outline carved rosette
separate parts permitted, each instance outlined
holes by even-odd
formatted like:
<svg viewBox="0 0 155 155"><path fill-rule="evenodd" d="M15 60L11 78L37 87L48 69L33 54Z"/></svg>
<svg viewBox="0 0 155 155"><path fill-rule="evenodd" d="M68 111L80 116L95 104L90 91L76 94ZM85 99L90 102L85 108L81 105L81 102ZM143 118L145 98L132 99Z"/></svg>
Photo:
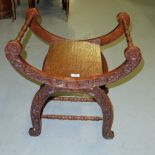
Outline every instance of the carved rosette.
<svg viewBox="0 0 155 155"><path fill-rule="evenodd" d="M22 45L19 43L13 40L13 41L8 42L8 43L5 48L5 51L7 59L9 60L12 65L15 63L13 63L17 58L19 54L20 56L22 49Z"/></svg>
<svg viewBox="0 0 155 155"><path fill-rule="evenodd" d="M124 53L127 60L132 61L140 61L141 56L140 51L140 49L138 47L134 46L133 46L129 48L126 48Z"/></svg>

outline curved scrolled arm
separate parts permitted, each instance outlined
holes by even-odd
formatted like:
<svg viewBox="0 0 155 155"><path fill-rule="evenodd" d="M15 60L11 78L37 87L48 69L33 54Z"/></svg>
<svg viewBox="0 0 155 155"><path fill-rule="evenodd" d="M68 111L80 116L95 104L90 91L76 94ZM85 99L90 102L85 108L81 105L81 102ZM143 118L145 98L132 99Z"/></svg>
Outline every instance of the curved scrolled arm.
<svg viewBox="0 0 155 155"><path fill-rule="evenodd" d="M97 44L104 45L109 43L117 39L123 34L124 34L124 28L122 20L124 20L129 27L130 23L130 18L128 14L126 13L119 13L117 16L118 25L110 32L104 35L94 38L83 40L80 41L85 41L96 42ZM38 18L34 18L31 23L30 28L38 37L45 41L49 43L62 41L65 40L70 40L62 37L61 37L49 32L40 25L37 19ZM28 18L29 14L30 14L34 12L36 10L27 10L26 15Z"/></svg>
<svg viewBox="0 0 155 155"><path fill-rule="evenodd" d="M133 47L128 47L125 51L125 55L126 59L122 65L111 71L103 74L101 75L91 77L86 79L84 78L60 78L51 76L40 70L34 67L29 64L24 60L22 58L20 55L22 50L22 46L17 40L8 42L5 48L6 56L7 58L14 67L18 70L23 73L29 78L45 84L49 85L53 87L65 88L72 89L85 89L94 87L98 86L102 86L106 84L114 82L122 78L127 75L134 70L139 63L141 59L141 56L139 48L132 46Z"/></svg>
<svg viewBox="0 0 155 155"><path fill-rule="evenodd" d="M130 25L130 18L128 14L124 12L119 13L116 17L118 22L118 25L110 32L104 35L94 38L92 38L85 41L87 41L96 42L100 44L101 46L104 45L108 44L114 41L120 37L120 36L124 34L124 21L126 24L128 28Z"/></svg>
<svg viewBox="0 0 155 155"><path fill-rule="evenodd" d="M30 25L29 26L29 27L34 34L38 36L38 37L44 41L48 42L49 44L53 42L56 42L65 40L67 39L58 36L54 34L49 32L45 29L39 24L39 20L38 20L40 16L38 10L35 8L31 8L27 10L26 13L26 18L29 18L30 15L35 13L36 11L38 15L39 16L34 16L37 17L32 19L34 20L32 20Z"/></svg>
<svg viewBox="0 0 155 155"><path fill-rule="evenodd" d="M101 40L100 43L105 44L110 42L118 37L123 33L125 34L128 45L128 46L125 50L125 60L120 66L116 68L111 71L108 71L100 75L94 76L87 78L72 78L56 77L49 75L46 73L34 67L28 63L21 57L22 45L20 42L26 31L28 27L37 32L38 35L40 31L42 32L46 32L41 27L34 23L38 20L37 19L39 16L38 11L34 8L30 8L32 9L28 9L27 13L26 20L21 30L15 40L8 42L5 48L6 56L7 58L14 67L29 78L48 85L54 87L72 89L84 89L91 88L99 86L102 86L116 81L126 76L135 69L140 62L141 58L141 56L140 49L134 46L133 45L131 37L128 28L130 21L127 14L122 13L124 14L119 14L118 18L119 24L117 28L105 37L107 38L113 34L116 34L111 40L100 37ZM42 38L49 42L54 41L60 41L64 40L64 38L60 38L56 36L52 35L47 31L45 34L40 33ZM86 40L89 41L96 41L94 40Z"/></svg>
<svg viewBox="0 0 155 155"><path fill-rule="evenodd" d="M113 71L108 71L108 72L103 74L102 76L101 74L101 78L98 79L101 83L108 84L115 82L126 76L130 73L137 67L141 60L141 53L139 48L135 46L130 46L132 47L127 47L124 52L125 58L126 58L124 62L118 67L112 70Z"/></svg>
<svg viewBox="0 0 155 155"><path fill-rule="evenodd" d="M25 75L29 78L37 81L43 83L48 84L54 86L56 85L53 83L55 79L51 77L45 73L38 69L34 67L25 61L20 55L22 51L22 47L21 43L20 43L16 40L12 40L14 41L9 41L5 47L5 54L7 58L13 67L17 69L17 70ZM51 84L52 83L54 84Z"/></svg>

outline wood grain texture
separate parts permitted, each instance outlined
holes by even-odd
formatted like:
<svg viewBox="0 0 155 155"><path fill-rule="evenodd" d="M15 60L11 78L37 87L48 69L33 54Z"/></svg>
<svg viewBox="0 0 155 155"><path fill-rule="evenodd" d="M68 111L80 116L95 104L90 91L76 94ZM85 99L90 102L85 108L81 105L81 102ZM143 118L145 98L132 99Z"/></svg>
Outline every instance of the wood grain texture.
<svg viewBox="0 0 155 155"><path fill-rule="evenodd" d="M86 78L91 76L103 74L102 64L100 46L92 43L81 41L62 41L64 42L57 43L50 45L49 50L44 63L43 70L45 72L53 76L60 77L72 77L77 76Z"/></svg>
<svg viewBox="0 0 155 155"><path fill-rule="evenodd" d="M68 89L52 88L52 87L47 85L43 85L38 91L34 97L31 107L31 112L32 128L30 128L29 133L32 136L36 136L40 135L42 127L41 124L42 118L52 119L73 120L87 120L96 121L103 120L102 133L103 137L107 139L112 139L114 136L114 134L112 130L111 131L113 120L113 111L112 104L107 94L100 88L96 88L80 90L72 90ZM85 93L88 95L92 96L95 102L100 106L102 113L102 117L98 116L87 116L65 115L50 115L48 114L42 115L43 110L48 101L48 99L56 93L57 92L64 92L71 93L69 92L80 93Z"/></svg>
<svg viewBox="0 0 155 155"><path fill-rule="evenodd" d="M73 120L96 120L103 119L102 134L104 138L109 139L113 138L115 133L111 130L113 121L113 111L112 104L109 98L107 89L105 85L113 82L117 81L126 76L134 70L141 61L141 56L140 49L133 45L131 36L129 30L128 26L130 22L129 17L126 13L121 13L117 16L119 24L115 29L106 35L85 41L76 41L66 40L51 33L42 28L37 22L37 18L39 17L39 12L35 8L27 9L26 20L15 40L9 41L6 46L5 49L6 56L9 61L13 67L28 77L39 82L43 84L38 91L34 97L31 107L31 112L32 128L30 128L29 133L32 136L38 136L41 132L41 119L44 118L52 119ZM69 116L61 115L53 115L45 114L47 115L42 115L43 110L49 100L55 100L53 99L63 101L74 101L87 102L89 101L98 103L102 111L103 117L85 116L77 116L73 115ZM31 65L27 62L21 57L21 53L23 48L21 41L28 27L30 27L32 31L44 40L50 43L49 51L45 59L43 67L43 71L40 70ZM125 58L124 62L112 70L108 72L108 66L104 57L101 53L100 46L111 42L118 38L123 32L125 35L127 43L127 47L124 51ZM85 98L71 97L70 95L66 97L58 96L58 94L62 94L67 93L83 94L92 97L90 98ZM80 78L70 78L71 74L80 75Z"/></svg>
<svg viewBox="0 0 155 155"><path fill-rule="evenodd" d="M118 25L111 31L106 34L101 34L103 35L93 38L81 40L83 41L96 42L98 44L102 45L102 46L110 43L114 41L124 34L124 29L123 22L124 20L126 24L129 28L130 24L130 18L128 14L124 12L122 12L117 15L117 17ZM30 26L30 28L33 32L34 33L40 38L50 44L54 42L58 42L60 41L67 40L69 39L58 36L57 35L50 32L43 28L39 23L37 19L39 16L36 18L34 18ZM35 10L30 10L29 8L26 13L26 17L29 16L29 12L33 12Z"/></svg>

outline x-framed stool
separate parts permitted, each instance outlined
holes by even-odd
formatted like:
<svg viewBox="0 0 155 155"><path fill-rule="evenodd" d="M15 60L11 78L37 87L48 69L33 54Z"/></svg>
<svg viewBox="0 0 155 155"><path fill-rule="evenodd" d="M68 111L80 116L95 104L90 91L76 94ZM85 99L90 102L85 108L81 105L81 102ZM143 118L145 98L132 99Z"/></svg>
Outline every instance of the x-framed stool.
<svg viewBox="0 0 155 155"><path fill-rule="evenodd" d="M117 81L122 78L123 78L133 71L138 65L140 63L141 59L140 49L138 47L134 46L129 32L130 19L127 13L120 13L117 15L118 25L110 32L105 35L98 37L85 40L71 40L60 37L53 34L44 29L38 22L39 15L38 11L34 8L27 10L26 15L26 19L24 24L22 28L17 37L13 40L8 42L5 48L6 56L12 65L14 67L29 78L40 82L43 84L38 91L35 96L32 103L31 109L31 113L32 127L29 131L29 134L33 136L38 136L41 132L41 119L44 118L52 119L71 120L103 120L102 134L104 138L109 139L114 138L114 133L111 131L113 119L113 110L111 102L108 96L108 92L106 86L108 84ZM43 115L42 111L49 99L53 100L70 101L93 102L97 102L100 107L102 111L103 117L93 116L77 116L73 115L69 116L63 115ZM48 52L44 61L42 71L36 68L28 63L21 57L22 48L21 40L28 28L39 37L43 40L49 43L49 48ZM127 44L127 48L124 50L125 60L121 65L110 71L109 72L106 60L100 48L102 46L112 42L120 37L124 33L126 38ZM90 98L85 98L65 96L55 96L56 93L72 93L83 93L92 97Z"/></svg>

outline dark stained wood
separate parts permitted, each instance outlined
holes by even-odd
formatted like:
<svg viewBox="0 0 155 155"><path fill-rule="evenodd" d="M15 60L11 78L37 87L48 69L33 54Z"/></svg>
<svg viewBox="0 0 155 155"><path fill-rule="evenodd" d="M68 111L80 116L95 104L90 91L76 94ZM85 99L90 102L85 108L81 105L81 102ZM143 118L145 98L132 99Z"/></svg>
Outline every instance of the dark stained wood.
<svg viewBox="0 0 155 155"><path fill-rule="evenodd" d="M12 17L14 20L16 17L15 4L15 0L0 0L0 19L8 18Z"/></svg>
<svg viewBox="0 0 155 155"><path fill-rule="evenodd" d="M82 116L68 115L58 115L60 116L56 115L42 115L42 118L51 119L67 120L76 120L87 121L85 120L90 121L98 121L103 120L103 117L95 116Z"/></svg>
<svg viewBox="0 0 155 155"><path fill-rule="evenodd" d="M29 9L30 8L34 8L35 6L35 0L28 0Z"/></svg>
<svg viewBox="0 0 155 155"><path fill-rule="evenodd" d="M17 0L17 5L20 5L20 0Z"/></svg>
<svg viewBox="0 0 155 155"><path fill-rule="evenodd" d="M67 78L73 77L77 78L80 77L87 78L92 76L97 75L103 74L101 56L100 46L92 43L80 41L63 41L63 42L52 44L50 45L49 50L44 63L43 70L45 72L53 76Z"/></svg>
<svg viewBox="0 0 155 155"><path fill-rule="evenodd" d="M115 133L111 130L113 121L113 111L112 104L108 96L108 91L105 85L117 81L126 76L130 73L137 67L141 60L141 56L140 49L133 45L132 39L129 30L130 19L127 13L121 13L117 16L118 20L118 25L114 30L107 34L99 37L81 41L73 41L60 37L48 32L39 25L37 21L39 14L37 10L34 8L27 10L26 16L26 20L15 40L9 41L6 46L5 49L6 56L12 66L29 78L37 81L43 84L38 91L34 97L31 107L31 112L32 128L30 128L29 133L32 136L38 136L41 132L41 118L58 119L67 120L65 119L74 120L96 120L103 119L102 134L104 138L109 139L113 138ZM102 111L102 117L94 116L80 116L82 117L71 115L72 116L58 115L42 115L42 111L46 104L50 99L56 100L67 101L74 101L89 102L87 101L95 102L99 105ZM28 63L21 57L21 53L23 48L21 41L24 35L28 28L29 28L36 34L44 40L50 43L49 51L46 58L44 62L43 70L42 71L36 68ZM122 36L120 35L124 34L126 38L127 43L127 47L124 51L125 58L124 62L109 72L108 66L105 58L103 54L101 56L100 46L107 44ZM64 97L54 96L60 93L67 93L84 94L87 96L91 96L91 98L86 99L85 97L83 98L74 97L70 98L70 96ZM76 74L80 73L80 77L76 78L69 75L73 72Z"/></svg>
<svg viewBox="0 0 155 155"><path fill-rule="evenodd" d="M66 15L68 19L69 13L69 0L62 0L62 8L66 11Z"/></svg>

